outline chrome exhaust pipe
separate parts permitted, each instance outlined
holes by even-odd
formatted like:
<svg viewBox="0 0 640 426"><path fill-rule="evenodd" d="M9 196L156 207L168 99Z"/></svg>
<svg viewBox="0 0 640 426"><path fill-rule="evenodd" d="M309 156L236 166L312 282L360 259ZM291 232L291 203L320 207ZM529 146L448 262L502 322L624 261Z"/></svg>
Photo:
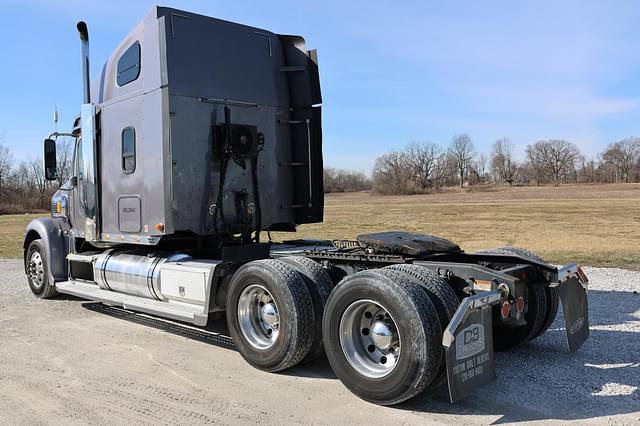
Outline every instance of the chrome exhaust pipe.
<svg viewBox="0 0 640 426"><path fill-rule="evenodd" d="M89 51L89 38L87 24L83 21L78 21L77 28L80 36L81 42L82 67L83 79L83 103L88 105L91 101L90 92L90 74Z"/></svg>

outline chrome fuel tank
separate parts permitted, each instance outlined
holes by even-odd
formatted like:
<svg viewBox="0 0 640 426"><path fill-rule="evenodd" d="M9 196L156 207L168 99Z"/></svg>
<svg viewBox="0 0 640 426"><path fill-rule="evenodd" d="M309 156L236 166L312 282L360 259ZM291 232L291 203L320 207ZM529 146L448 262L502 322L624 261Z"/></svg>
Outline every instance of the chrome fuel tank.
<svg viewBox="0 0 640 426"><path fill-rule="evenodd" d="M165 300L161 292L161 270L160 266L168 262L175 262L191 260L191 256L183 253L172 253L153 255L135 251L123 252L109 250L98 255L94 263L94 278L99 287L109 290L132 295L160 300Z"/></svg>

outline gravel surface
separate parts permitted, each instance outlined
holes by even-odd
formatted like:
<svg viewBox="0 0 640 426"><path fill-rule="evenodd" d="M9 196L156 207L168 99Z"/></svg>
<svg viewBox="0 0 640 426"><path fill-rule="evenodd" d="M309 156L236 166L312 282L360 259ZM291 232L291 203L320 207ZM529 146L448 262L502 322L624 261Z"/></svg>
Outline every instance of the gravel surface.
<svg viewBox="0 0 640 426"><path fill-rule="evenodd" d="M559 423L640 424L640 273L616 269L585 268L591 280L589 293L591 337L575 355L567 352L561 316L545 335L522 348L509 353L497 355L497 380L455 405L449 404L445 387L433 390L397 407L387 408L368 404L349 393L334 376L325 360L295 368L283 374L268 374L253 369L240 358L226 334L223 320L214 321L205 328L192 327L68 297L43 302L31 295L18 260L2 260L0 264L0 424L64 423L69 424L175 423L270 424L476 424L550 421Z"/></svg>

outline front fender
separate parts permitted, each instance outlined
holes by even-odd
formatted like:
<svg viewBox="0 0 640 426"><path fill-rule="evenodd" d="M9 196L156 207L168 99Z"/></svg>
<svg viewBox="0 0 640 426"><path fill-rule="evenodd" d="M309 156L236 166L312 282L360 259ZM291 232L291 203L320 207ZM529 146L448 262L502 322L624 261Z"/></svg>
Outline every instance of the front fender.
<svg viewBox="0 0 640 426"><path fill-rule="evenodd" d="M25 274L27 261L26 257L28 248L32 241L37 239L41 239L47 255L47 263L49 280L52 285L57 281L66 281L68 276L66 257L68 253L68 240L65 234L67 227L63 218L57 218L44 217L32 220L26 227L23 241Z"/></svg>

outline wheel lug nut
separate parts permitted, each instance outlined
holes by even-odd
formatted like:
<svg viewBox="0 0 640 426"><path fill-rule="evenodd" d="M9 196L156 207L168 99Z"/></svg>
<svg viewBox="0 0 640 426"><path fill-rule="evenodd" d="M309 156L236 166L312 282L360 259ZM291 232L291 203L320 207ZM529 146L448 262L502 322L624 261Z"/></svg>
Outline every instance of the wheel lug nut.
<svg viewBox="0 0 640 426"><path fill-rule="evenodd" d="M387 360L388 359L384 356L383 355L380 359L380 363L382 364L386 364Z"/></svg>
<svg viewBox="0 0 640 426"><path fill-rule="evenodd" d="M368 351L372 353L373 352L375 351L375 346L373 345L369 345L367 349Z"/></svg>
<svg viewBox="0 0 640 426"><path fill-rule="evenodd" d="M362 330L362 334L366 336L369 335L369 329L367 328L363 328Z"/></svg>

